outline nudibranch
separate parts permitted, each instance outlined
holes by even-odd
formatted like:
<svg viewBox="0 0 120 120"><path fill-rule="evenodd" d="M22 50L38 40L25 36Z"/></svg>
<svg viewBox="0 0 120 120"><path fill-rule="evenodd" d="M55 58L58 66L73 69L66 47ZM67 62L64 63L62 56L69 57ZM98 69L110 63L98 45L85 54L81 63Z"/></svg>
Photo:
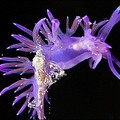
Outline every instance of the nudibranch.
<svg viewBox="0 0 120 120"><path fill-rule="evenodd" d="M120 21L120 7L118 7L112 14L109 20L104 20L98 23L91 23L88 16L80 17L81 16L76 16L71 27L69 27L69 17L67 17L66 22L66 31L67 32L63 33L60 28L60 24L59 20L55 18L49 10L47 10L48 19L44 18L37 22L34 27L33 31L32 31L25 27L19 24L15 23L13 24L17 27L32 37L31 39L28 38L22 35L12 34L12 37L19 41L19 43L13 44L6 49L16 49L17 51L28 52L35 54L34 58L31 60L26 57L22 56L14 57L1 57L0 60L6 61L0 65L0 71L5 73L2 75L19 74L21 75L28 74L32 77L28 78L22 78L11 85L3 89L0 93L1 96L8 91L12 89L16 88L15 93L23 89L28 85L28 89L23 92L14 99L13 105L15 104L24 97L26 98L25 102L17 114L18 115L22 113L24 109L28 106L32 112L31 118L35 119L36 116L40 120L45 119L44 110L44 99L49 103L47 95L47 91L49 87L62 77L66 75L65 70L69 69L75 66L81 62L88 59L90 68L95 69L101 60L103 58L108 60L108 64L113 74L120 80L120 75L114 67L113 62L120 68L120 62L111 54L110 50L112 47L105 42L107 37L114 25ZM79 26L83 29L84 35L80 37L73 36Z"/></svg>

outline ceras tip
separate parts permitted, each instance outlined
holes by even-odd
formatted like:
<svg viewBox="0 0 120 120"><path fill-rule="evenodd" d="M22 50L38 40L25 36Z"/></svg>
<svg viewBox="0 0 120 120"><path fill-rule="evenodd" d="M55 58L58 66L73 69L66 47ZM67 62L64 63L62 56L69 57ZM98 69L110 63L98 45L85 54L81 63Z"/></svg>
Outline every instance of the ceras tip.
<svg viewBox="0 0 120 120"><path fill-rule="evenodd" d="M6 49L8 50L12 47L8 47Z"/></svg>
<svg viewBox="0 0 120 120"><path fill-rule="evenodd" d="M48 10L47 8L47 12L50 12L49 8Z"/></svg>
<svg viewBox="0 0 120 120"><path fill-rule="evenodd" d="M17 23L14 22L13 23L16 27Z"/></svg>
<svg viewBox="0 0 120 120"><path fill-rule="evenodd" d="M16 91L15 89L14 93L18 92Z"/></svg>
<svg viewBox="0 0 120 120"><path fill-rule="evenodd" d="M18 113L15 115L18 116L20 114Z"/></svg>
<svg viewBox="0 0 120 120"><path fill-rule="evenodd" d="M3 76L7 75L8 74L4 73Z"/></svg>
<svg viewBox="0 0 120 120"><path fill-rule="evenodd" d="M12 105L13 106L16 104L13 102Z"/></svg>
<svg viewBox="0 0 120 120"><path fill-rule="evenodd" d="M11 34L12 37L16 36L14 35L16 34Z"/></svg>
<svg viewBox="0 0 120 120"><path fill-rule="evenodd" d="M116 9L119 11L120 11L120 6Z"/></svg>

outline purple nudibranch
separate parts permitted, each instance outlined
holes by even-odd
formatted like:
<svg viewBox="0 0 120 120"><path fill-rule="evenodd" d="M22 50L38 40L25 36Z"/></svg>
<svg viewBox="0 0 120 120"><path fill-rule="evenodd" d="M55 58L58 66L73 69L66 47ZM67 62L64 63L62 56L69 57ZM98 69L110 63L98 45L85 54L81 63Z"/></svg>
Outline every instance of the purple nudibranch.
<svg viewBox="0 0 120 120"><path fill-rule="evenodd" d="M14 23L14 25L32 37L31 39L21 35L13 34L11 36L20 42L15 44L13 44L6 49L16 49L17 51L28 52L35 54L34 59L30 60L26 57L21 56L15 57L1 57L0 60L4 61L6 62L0 65L0 71L4 73L3 75L18 74L22 75L28 74L32 77L28 78L22 78L11 85L3 89L0 93L1 96L8 91L12 89L16 88L15 93L21 90L27 86L29 86L27 90L23 92L14 99L13 106L20 100L24 97L27 97L23 105L18 112L17 115L21 114L28 105L31 111L31 119L36 117L40 120L45 119L44 112L44 99L49 103L50 103L48 99L47 92L48 88L58 80L65 75L65 70L69 69L75 66L81 62L88 59L90 68L95 69L101 60L102 58L107 59L110 69L115 76L120 80L120 75L115 68L113 62L120 68L120 62L111 54L110 50L112 47L105 42L107 37L114 26L116 24L120 21L120 5L112 14L109 20L104 20L98 23L91 23L87 15L81 18L80 16L76 16L71 27L69 27L69 17L67 17L66 22L66 31L67 32L63 33L60 28L60 21L53 16L51 12L47 10L48 19L44 18L37 22L34 27L33 32L20 24ZM83 29L84 33L83 37L77 37L73 36L79 26ZM41 33L44 37L44 40L40 35Z"/></svg>

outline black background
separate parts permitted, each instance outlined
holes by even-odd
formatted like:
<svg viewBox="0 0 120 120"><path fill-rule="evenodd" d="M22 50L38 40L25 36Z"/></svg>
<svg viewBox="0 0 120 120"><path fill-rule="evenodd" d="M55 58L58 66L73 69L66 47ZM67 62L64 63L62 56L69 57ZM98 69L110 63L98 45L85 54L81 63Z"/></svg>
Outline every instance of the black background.
<svg viewBox="0 0 120 120"><path fill-rule="evenodd" d="M71 69L66 71L68 75L53 85L49 91L49 97L51 98L51 102L50 111L47 104L45 108L47 118L57 120L90 120L107 119L111 120L120 119L120 82L111 72L108 66L107 60L103 59L95 70L91 70L88 65L88 61L83 62ZM16 42L10 35L13 33L18 33L25 34L13 26L12 22L16 22L29 28L33 29L35 23L40 19L46 16L46 9L50 9L56 18L58 18L61 22L61 27L64 32L65 30L65 24L66 16L70 16L71 24L75 17L79 15L82 17L87 14L90 18L91 22L98 21L98 22L104 19L109 18L112 13L120 4L120 0L78 0L80 1L72 0L74 1L68 0L30 0L18 1L20 0L12 1L7 0L5 1L0 1L0 54L3 54L3 56L15 56L22 55L27 56L32 58L34 56L29 54L19 52L15 52L15 50L6 50L6 47ZM0 97L0 120L29 120L29 116L27 113L27 109L19 116L15 115L21 106L23 101L18 103L13 108L11 105L15 95L13 91L9 91L4 96ZM111 52L120 60L120 22L113 29L108 37L106 42L112 46ZM3 77L1 72L0 81L0 90L2 90L5 86L9 85L19 79L20 77L16 75L6 76ZM82 34L81 28L77 30L76 36L81 36ZM120 72L119 68L118 71Z"/></svg>

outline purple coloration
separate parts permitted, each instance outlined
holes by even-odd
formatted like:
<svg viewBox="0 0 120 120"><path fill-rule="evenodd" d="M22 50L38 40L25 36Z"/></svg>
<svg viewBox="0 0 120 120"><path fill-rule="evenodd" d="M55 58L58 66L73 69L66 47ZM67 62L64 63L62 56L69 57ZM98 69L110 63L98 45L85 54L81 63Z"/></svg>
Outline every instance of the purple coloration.
<svg viewBox="0 0 120 120"><path fill-rule="evenodd" d="M8 57L1 57L0 59L4 61L9 61L9 63L4 63L0 65L0 71L6 72L2 75L7 75L15 73L15 74L18 73L22 74L25 73L31 73L32 72L33 73L32 63L31 62L28 58L24 57L20 57L20 56L16 58Z"/></svg>
<svg viewBox="0 0 120 120"><path fill-rule="evenodd" d="M29 99L28 97L19 111L18 111L17 115L20 115L24 110L27 106Z"/></svg>
<svg viewBox="0 0 120 120"><path fill-rule="evenodd" d="M21 35L12 34L11 36L22 43L21 45L20 43L13 45L10 46L6 49L10 49L17 48L17 50L27 52L33 52L35 50L35 46L33 42L31 42L33 41Z"/></svg>
<svg viewBox="0 0 120 120"><path fill-rule="evenodd" d="M120 20L120 5L113 13L109 20L109 21L106 25L102 27L97 36L101 41L105 41L107 37L114 25L118 23Z"/></svg>
<svg viewBox="0 0 120 120"><path fill-rule="evenodd" d="M16 23L12 23L17 27L31 36L32 36L32 31L21 25Z"/></svg>
<svg viewBox="0 0 120 120"><path fill-rule="evenodd" d="M0 93L0 95L2 95L6 92L10 90L16 88L14 87L18 87L22 82L22 84L26 81L22 80L18 80L18 81L3 89Z"/></svg>
<svg viewBox="0 0 120 120"><path fill-rule="evenodd" d="M53 16L51 12L47 9L47 14L49 19L45 18L42 19L35 24L33 31L30 30L19 24L14 23L14 25L32 37L31 39L25 37L25 36L13 34L11 36L21 43L18 43L10 46L6 49L15 49L18 51L28 52L35 53L35 57L31 61L26 57L18 56L20 57L1 57L0 60L7 62L0 65L0 71L4 72L3 76L4 75L17 74L23 75L21 74L28 74L32 76L29 78L22 78L16 82L9 86L3 89L0 93L1 96L6 92L12 89L16 88L15 93L23 89L27 86L29 88L23 92L14 99L13 105L15 104L24 97L26 98L25 102L18 112L17 115L21 114L27 105L32 113L31 118L35 119L37 114L39 120L43 119L45 118L44 113L44 98L50 104L47 94L47 89L54 83L58 80L65 75L64 70L70 69L88 58L90 68L95 69L101 60L103 58L108 60L108 64L113 74L120 80L120 75L114 67L113 62L120 68L120 62L110 53L111 46L104 42L106 39L114 25L120 21L120 7L118 7L113 13L109 20L104 20L98 23L91 23L89 17L85 15L82 19L80 16L76 16L71 27L69 27L69 17L67 17L66 22L66 31L67 32L63 33L60 28L60 21ZM75 33L79 26L83 29L84 35L80 37L71 36ZM40 36L43 34L44 38Z"/></svg>
<svg viewBox="0 0 120 120"><path fill-rule="evenodd" d="M109 20L105 20L98 23L94 22L92 27L92 24L89 19L88 16L84 16L81 20L79 16L76 17L71 28L67 27L69 26L69 19L67 16L66 27L67 25L66 34L62 33L59 27L60 23L59 20L55 19L52 14L49 10L47 10L48 16L51 22L51 27L49 26L50 28L47 27L47 23L45 18L39 21L35 26L33 32L33 38L35 42L38 42L36 38L40 38L39 34L39 30L43 31L41 33L45 32L44 33L46 38L48 42L48 44L42 44L42 48L46 57L47 60L55 63L61 67L63 69L68 69L73 67L82 61L86 59L89 59L89 64L92 69L95 69L99 62L101 61L102 57L106 59L113 60L112 58L109 59L107 54L110 54L110 50L111 46L110 46L104 42L110 31L115 24L120 21L120 7L118 7L113 13ZM71 36L76 30L79 24L83 28L84 32L84 36L80 37L71 37ZM114 75L120 79L120 75L115 73L112 69L114 66L111 68L110 64L109 63L110 68ZM99 27L100 29L97 35L95 35L95 34ZM41 39L39 39L40 43L43 43L40 41L44 41ZM83 19L83 24L82 22Z"/></svg>

